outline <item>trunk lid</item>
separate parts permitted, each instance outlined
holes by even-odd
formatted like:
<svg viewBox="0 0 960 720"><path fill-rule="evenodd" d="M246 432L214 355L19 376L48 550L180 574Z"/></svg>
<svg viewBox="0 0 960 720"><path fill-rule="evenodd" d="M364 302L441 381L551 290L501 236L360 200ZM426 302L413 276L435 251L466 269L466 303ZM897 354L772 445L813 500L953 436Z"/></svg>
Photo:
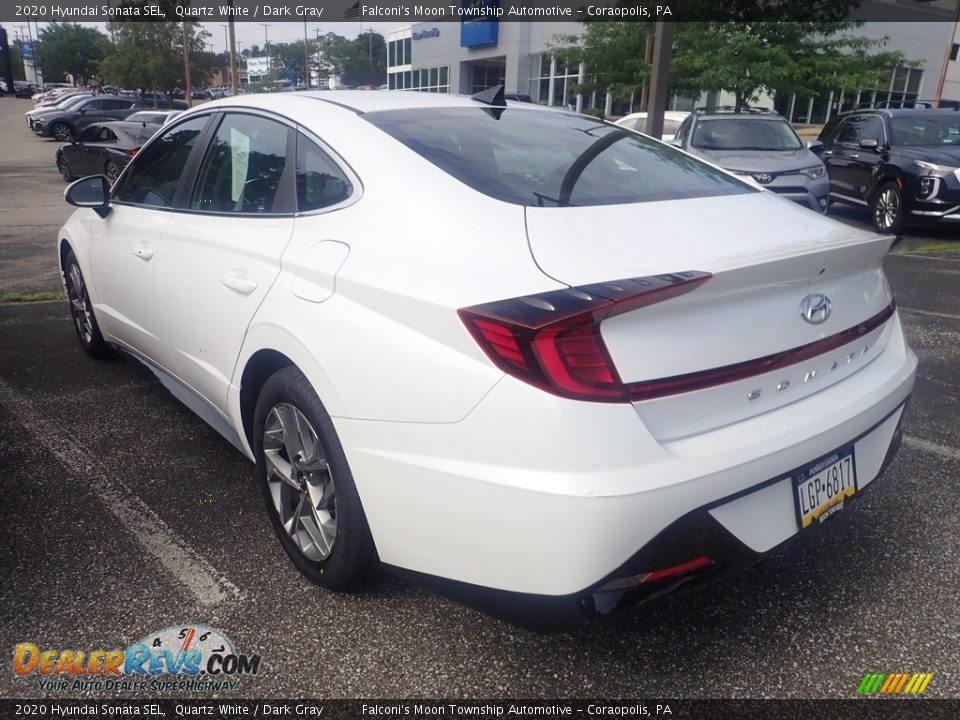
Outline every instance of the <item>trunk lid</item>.
<svg viewBox="0 0 960 720"><path fill-rule="evenodd" d="M850 228L764 192L741 196L579 208L527 208L527 226L531 252L545 274L573 286L687 271L711 272L714 277L690 293L604 320L601 334L622 382L639 383L706 373L775 356L781 359L767 367L761 363L741 377L634 403L656 437L663 439L683 437L768 411L840 381L881 353L887 322L866 329L862 324L887 312L893 298L881 266L892 239ZM809 322L800 314L804 298L828 297L832 311L821 322ZM789 354L810 345L811 351Z"/></svg>

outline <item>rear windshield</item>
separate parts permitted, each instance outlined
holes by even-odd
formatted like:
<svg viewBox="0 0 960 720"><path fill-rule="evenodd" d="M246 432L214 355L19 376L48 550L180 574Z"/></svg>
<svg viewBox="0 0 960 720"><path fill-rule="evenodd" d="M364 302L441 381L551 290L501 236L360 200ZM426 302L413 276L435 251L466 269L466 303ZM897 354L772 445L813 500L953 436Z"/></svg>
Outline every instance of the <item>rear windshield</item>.
<svg viewBox="0 0 960 720"><path fill-rule="evenodd" d="M751 187L671 147L584 115L536 110L487 108L478 107L393 110L367 113L364 118L446 172L479 192L513 204L540 206L587 206L720 196L756 192Z"/></svg>
<svg viewBox="0 0 960 720"><path fill-rule="evenodd" d="M741 118L701 120L697 125L690 145L705 150L796 150L804 146L790 125L784 120L745 120Z"/></svg>

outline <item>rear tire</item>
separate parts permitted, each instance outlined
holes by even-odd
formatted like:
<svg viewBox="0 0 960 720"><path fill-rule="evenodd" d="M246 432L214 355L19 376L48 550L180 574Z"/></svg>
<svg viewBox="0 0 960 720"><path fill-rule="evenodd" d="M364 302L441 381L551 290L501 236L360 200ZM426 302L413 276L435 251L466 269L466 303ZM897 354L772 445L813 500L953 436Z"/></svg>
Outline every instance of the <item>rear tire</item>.
<svg viewBox="0 0 960 720"><path fill-rule="evenodd" d="M73 181L75 177L72 173L67 158L61 155L57 163L58 168L64 181L69 182Z"/></svg>
<svg viewBox="0 0 960 720"><path fill-rule="evenodd" d="M899 186L896 182L891 181L882 185L874 196L871 206L871 215L874 228L877 232L885 234L899 234L904 228L904 213L902 193Z"/></svg>
<svg viewBox="0 0 960 720"><path fill-rule="evenodd" d="M348 591L361 587L378 564L375 547L345 455L330 418L313 388L297 367L287 367L272 375L264 385L256 405L253 427L253 438L257 477L271 522L283 548L296 568L311 581L329 590Z"/></svg>
<svg viewBox="0 0 960 720"><path fill-rule="evenodd" d="M111 351L101 334L87 290L86 284L74 253L71 249L67 254L64 263L64 272L67 295L71 315L78 338L82 347L87 354L97 359L105 359L111 355Z"/></svg>

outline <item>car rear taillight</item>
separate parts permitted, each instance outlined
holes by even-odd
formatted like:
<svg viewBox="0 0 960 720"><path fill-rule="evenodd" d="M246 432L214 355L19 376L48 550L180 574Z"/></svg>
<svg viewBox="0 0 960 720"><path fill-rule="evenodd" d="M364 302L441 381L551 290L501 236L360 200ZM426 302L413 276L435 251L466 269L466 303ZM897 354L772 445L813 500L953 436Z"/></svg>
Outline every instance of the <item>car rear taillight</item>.
<svg viewBox="0 0 960 720"><path fill-rule="evenodd" d="M690 292L711 278L711 273L687 271L647 277L626 279L572 288L488 303L459 310L460 317L486 354L501 370L541 389L568 398L605 402L630 402L630 389L620 380L600 333L600 323L608 318Z"/></svg>
<svg viewBox="0 0 960 720"><path fill-rule="evenodd" d="M135 147L137 148L133 148L125 149L125 153L130 156L132 157L136 155L141 147Z"/></svg>

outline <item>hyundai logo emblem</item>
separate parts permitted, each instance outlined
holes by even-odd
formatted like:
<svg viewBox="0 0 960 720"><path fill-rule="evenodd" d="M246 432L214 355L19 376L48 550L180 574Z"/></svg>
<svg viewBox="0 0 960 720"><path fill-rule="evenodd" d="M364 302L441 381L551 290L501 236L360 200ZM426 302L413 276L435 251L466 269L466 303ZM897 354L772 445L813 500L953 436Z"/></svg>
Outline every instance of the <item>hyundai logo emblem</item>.
<svg viewBox="0 0 960 720"><path fill-rule="evenodd" d="M800 304L800 314L806 322L813 324L820 324L827 320L831 313L832 309L831 302L827 296L820 294L810 294L803 299Z"/></svg>
<svg viewBox="0 0 960 720"><path fill-rule="evenodd" d="M773 176L767 173L761 173L754 176L757 182L761 184L767 184L771 182L773 178Z"/></svg>

